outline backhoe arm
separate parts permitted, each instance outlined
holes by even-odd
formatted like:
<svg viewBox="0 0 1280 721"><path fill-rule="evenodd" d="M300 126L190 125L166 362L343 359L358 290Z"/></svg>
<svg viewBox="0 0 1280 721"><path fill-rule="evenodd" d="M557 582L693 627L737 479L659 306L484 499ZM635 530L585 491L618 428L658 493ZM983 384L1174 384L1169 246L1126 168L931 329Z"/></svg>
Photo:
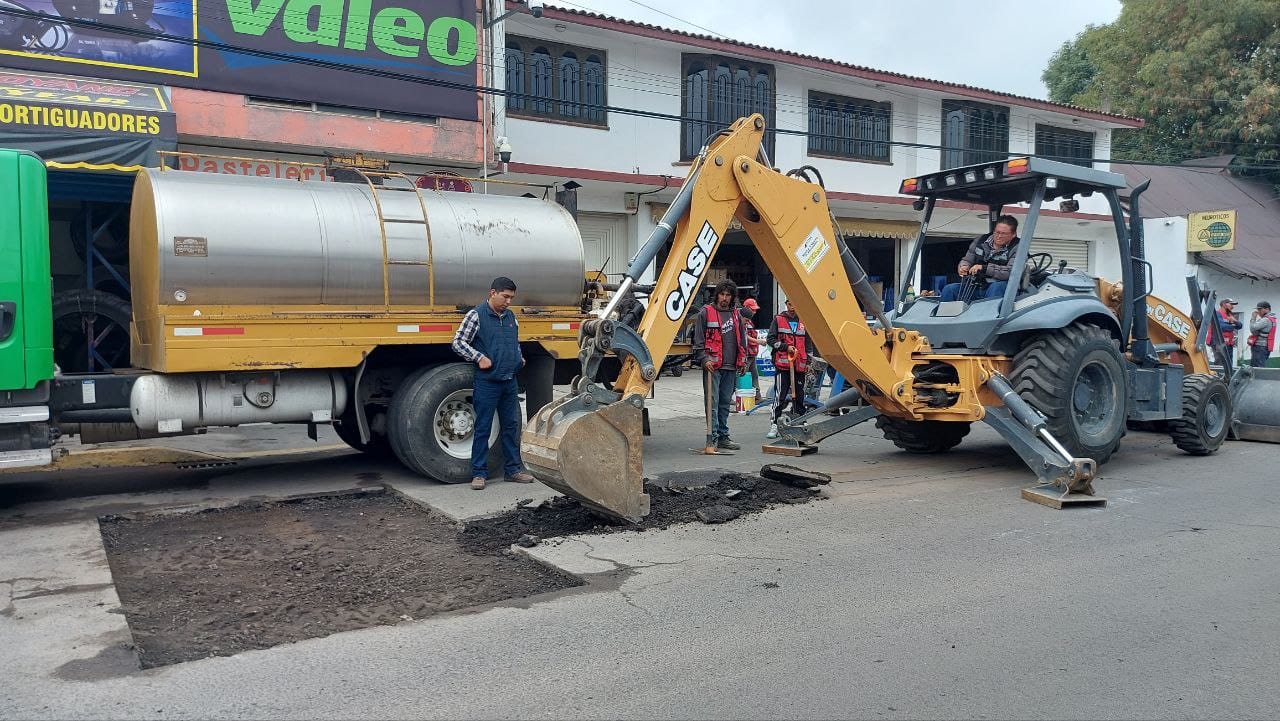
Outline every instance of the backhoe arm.
<svg viewBox="0 0 1280 721"><path fill-rule="evenodd" d="M756 160L763 135L763 119L756 115L736 122L725 134L712 141L691 172L689 212L678 222L668 258L651 293L650 304L637 329L652 359L667 355L687 313L698 311L692 304L732 219L736 219L752 240L767 266L799 311L818 346L828 353L828 361L860 387L864 382L883 395L903 380L895 373L885 352L886 335L870 328L856 299L840 252L841 240L836 239L824 191L817 185L776 172ZM636 357L628 357L613 389L625 396L647 395L654 380Z"/></svg>
<svg viewBox="0 0 1280 721"><path fill-rule="evenodd" d="M606 513L636 521L648 512L648 497L644 494L641 455L643 402L657 376L654 360L666 355L694 301L732 219L740 222L829 360L876 408L900 417L920 419L910 373L912 354L929 350L926 341L914 331L873 329L865 321L864 309L883 319L882 309L864 274L834 231L824 191L817 185L779 173L759 161L764 122L758 115L740 120L713 139L694 162L683 188L657 228L633 260L617 296L623 295L670 238L671 250L650 295L650 302L636 332L606 319L614 304L609 305L604 318L583 323L580 356L584 371L569 396L544 408L525 427L521 448L526 465L541 481ZM600 359L611 350L623 359L621 373L611 388L594 382Z"/></svg>

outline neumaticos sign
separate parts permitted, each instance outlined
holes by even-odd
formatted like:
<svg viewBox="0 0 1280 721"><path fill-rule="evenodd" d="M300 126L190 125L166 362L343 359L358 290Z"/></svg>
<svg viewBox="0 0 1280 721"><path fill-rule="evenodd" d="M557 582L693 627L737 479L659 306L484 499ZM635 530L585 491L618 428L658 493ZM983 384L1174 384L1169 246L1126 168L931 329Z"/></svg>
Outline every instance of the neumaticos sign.
<svg viewBox="0 0 1280 721"><path fill-rule="evenodd" d="M0 15L0 60L7 65L120 79L145 81L258 96L474 120L478 116L474 91L445 89L412 80L446 80L470 86L476 82L477 36L474 7L463 0L199 0L159 3L113 0L83 4L51 0L23 0L27 8L46 16L38 21ZM164 39L149 39L138 32L210 41L236 49L220 50ZM344 70L344 66L396 73L409 79L395 79ZM128 33L111 32L109 28L88 28L66 20L86 20L127 29ZM262 52L288 55L297 62L262 56Z"/></svg>

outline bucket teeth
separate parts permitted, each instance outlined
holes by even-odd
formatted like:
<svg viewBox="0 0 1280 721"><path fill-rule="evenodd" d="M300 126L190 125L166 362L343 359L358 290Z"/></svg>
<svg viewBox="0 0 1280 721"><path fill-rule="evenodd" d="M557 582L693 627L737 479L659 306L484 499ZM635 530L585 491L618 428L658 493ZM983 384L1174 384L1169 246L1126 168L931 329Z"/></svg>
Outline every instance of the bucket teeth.
<svg viewBox="0 0 1280 721"><path fill-rule="evenodd" d="M593 403L589 395L573 395L544 407L526 426L521 437L521 455L527 469L543 483L599 512L632 522L638 522L649 513L649 498L643 487L642 439L643 403L638 395L602 407Z"/></svg>

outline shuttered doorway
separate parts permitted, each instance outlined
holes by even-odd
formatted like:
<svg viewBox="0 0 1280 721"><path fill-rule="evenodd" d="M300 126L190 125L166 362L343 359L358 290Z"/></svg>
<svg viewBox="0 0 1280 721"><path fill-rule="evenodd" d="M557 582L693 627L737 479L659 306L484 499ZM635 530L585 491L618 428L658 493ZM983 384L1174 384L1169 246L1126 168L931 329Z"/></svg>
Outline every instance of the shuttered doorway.
<svg viewBox="0 0 1280 721"><path fill-rule="evenodd" d="M1059 240L1049 239L1033 239L1030 248L1030 253L1043 252L1050 253L1053 257L1052 270L1056 271L1061 260L1066 259L1069 267L1086 273L1090 273L1089 262L1089 243L1085 241Z"/></svg>
<svg viewBox="0 0 1280 721"><path fill-rule="evenodd" d="M585 267L587 271L598 271L603 267L613 281L619 280L625 271L631 256L627 220L627 215L579 212L577 221L584 245Z"/></svg>

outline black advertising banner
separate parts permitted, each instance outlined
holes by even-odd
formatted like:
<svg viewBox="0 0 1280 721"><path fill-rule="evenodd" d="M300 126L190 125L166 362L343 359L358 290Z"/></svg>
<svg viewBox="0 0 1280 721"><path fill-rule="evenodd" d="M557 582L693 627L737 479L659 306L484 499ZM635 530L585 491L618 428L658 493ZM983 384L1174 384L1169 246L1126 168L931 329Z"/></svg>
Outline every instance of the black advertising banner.
<svg viewBox="0 0 1280 721"><path fill-rule="evenodd" d="M160 164L155 151L173 149L176 145L175 119L161 90L155 86L0 70L0 146L23 148L37 153L53 168L129 171Z"/></svg>
<svg viewBox="0 0 1280 721"><path fill-rule="evenodd" d="M187 87L258 96L471 120L478 119L476 90L441 87L417 81L436 80L472 87L476 82L477 38L474 5L463 0L199 0L139 0L0 0L0 63L14 67ZM354 72L347 68L359 68L400 77Z"/></svg>

